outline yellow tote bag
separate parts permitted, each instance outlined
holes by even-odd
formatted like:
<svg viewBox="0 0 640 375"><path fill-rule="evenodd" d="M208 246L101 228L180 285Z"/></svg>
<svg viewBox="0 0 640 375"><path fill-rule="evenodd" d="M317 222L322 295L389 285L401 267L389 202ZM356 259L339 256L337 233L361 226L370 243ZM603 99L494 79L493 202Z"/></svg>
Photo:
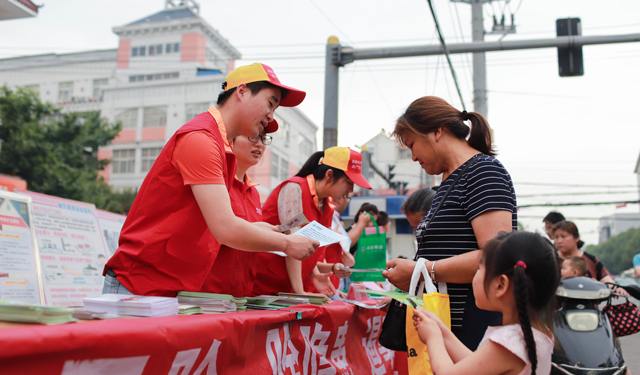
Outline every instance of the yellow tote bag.
<svg viewBox="0 0 640 375"><path fill-rule="evenodd" d="M445 325L450 329L451 325L449 296L446 291L446 283L440 283L439 287L440 291L437 290L426 269L424 264L426 260L421 257L417 263L413 273L410 285L409 294L418 296L422 294L423 308L438 315ZM426 344L421 341L413 324L413 307L407 304L406 321L406 329L408 364L409 375L433 375L431 368ZM425 282L421 282L417 294L416 289L421 273L424 277ZM427 292L423 294L423 289Z"/></svg>

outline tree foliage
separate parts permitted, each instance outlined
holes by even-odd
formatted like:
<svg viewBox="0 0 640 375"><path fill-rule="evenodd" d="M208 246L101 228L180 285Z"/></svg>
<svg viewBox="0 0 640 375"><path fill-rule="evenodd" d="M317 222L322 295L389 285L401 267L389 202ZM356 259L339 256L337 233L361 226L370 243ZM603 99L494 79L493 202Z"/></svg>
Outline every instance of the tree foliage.
<svg viewBox="0 0 640 375"><path fill-rule="evenodd" d="M97 158L99 147L108 145L121 130L121 124L111 124L101 117L99 111L79 113L61 113L59 108L41 102L38 97L31 92L20 89L13 91L5 87L0 88L0 138L4 141L0 155L0 173L17 176L25 180L29 190L58 197L93 203L99 208L119 213L128 211L136 194L132 191L114 192L99 174L111 160Z"/></svg>
<svg viewBox="0 0 640 375"><path fill-rule="evenodd" d="M640 229L630 229L620 234L612 237L602 244L596 245L589 245L585 251L598 257L609 271L613 274L618 274L627 269L633 267L632 260L633 256L640 253Z"/></svg>

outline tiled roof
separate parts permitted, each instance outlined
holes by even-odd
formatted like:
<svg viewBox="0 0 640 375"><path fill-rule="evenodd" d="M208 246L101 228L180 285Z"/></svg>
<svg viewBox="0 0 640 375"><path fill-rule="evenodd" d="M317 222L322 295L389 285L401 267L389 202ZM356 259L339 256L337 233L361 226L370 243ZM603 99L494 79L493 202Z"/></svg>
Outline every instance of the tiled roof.
<svg viewBox="0 0 640 375"><path fill-rule="evenodd" d="M164 10L152 15L143 18L127 25L128 26L137 24L157 22L163 21L199 17L188 8L180 8L176 9Z"/></svg>

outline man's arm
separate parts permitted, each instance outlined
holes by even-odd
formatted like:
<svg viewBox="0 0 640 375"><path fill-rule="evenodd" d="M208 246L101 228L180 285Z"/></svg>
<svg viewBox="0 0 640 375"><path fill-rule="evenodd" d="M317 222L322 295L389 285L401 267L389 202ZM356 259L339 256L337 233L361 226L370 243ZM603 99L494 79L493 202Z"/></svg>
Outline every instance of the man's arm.
<svg viewBox="0 0 640 375"><path fill-rule="evenodd" d="M248 251L280 251L296 259L304 259L310 256L319 245L318 241L301 236L287 236L270 231L261 229L250 223L235 216L232 210L228 193L225 185L219 184L205 184L203 185L191 185L193 193L211 233L219 243L238 249Z"/></svg>

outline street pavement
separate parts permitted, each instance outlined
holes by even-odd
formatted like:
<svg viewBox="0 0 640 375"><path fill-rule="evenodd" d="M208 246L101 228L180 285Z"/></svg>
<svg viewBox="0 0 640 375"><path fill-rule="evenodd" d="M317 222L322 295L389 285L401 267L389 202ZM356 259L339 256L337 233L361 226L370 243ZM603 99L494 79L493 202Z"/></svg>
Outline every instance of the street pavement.
<svg viewBox="0 0 640 375"><path fill-rule="evenodd" d="M640 333L638 333L633 335L622 337L620 339L622 346L623 356L631 373L635 375L640 375Z"/></svg>

